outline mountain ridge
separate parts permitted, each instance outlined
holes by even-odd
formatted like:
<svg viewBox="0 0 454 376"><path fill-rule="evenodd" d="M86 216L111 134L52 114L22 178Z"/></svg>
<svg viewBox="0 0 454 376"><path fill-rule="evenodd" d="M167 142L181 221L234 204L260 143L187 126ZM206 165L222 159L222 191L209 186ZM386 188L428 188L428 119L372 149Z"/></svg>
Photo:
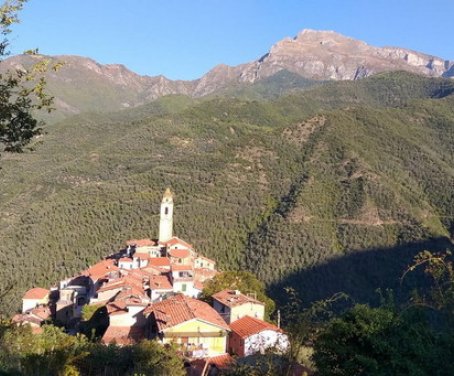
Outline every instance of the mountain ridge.
<svg viewBox="0 0 454 376"><path fill-rule="evenodd" d="M162 75L155 76L139 75L121 64L101 64L90 58L73 55L41 56L17 55L9 58L1 63L2 69L11 68L24 68L35 60L44 58L67 63L57 72L48 72L47 79L50 94L56 97L56 106L60 113L53 116L60 118L87 111L108 112L124 108L135 107L167 95L186 95L196 98L204 97L239 86L246 88L282 71L288 71L306 79L323 81L332 80L353 80L366 77L380 72L402 70L434 77L454 77L454 61L399 47L374 47L365 42L348 37L333 31L319 31L306 29L301 31L293 38L287 37L275 43L266 54L254 61L232 66L221 64L215 66L200 78L193 80L172 80ZM286 86L280 88L279 92L286 92Z"/></svg>

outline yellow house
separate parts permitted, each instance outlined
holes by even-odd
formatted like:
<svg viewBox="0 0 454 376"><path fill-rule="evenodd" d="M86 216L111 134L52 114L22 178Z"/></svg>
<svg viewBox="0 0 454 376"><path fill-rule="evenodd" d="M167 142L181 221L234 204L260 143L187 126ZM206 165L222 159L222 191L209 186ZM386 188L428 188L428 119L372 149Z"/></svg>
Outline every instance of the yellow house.
<svg viewBox="0 0 454 376"><path fill-rule="evenodd" d="M217 312L206 303L193 298L188 297L182 294L178 294L163 301L153 304L145 310L145 314L149 314L151 325L151 335L159 340L164 344L176 344L180 351L189 357L195 358L211 356L215 356L226 352L227 340L227 335L229 331L229 327Z"/></svg>

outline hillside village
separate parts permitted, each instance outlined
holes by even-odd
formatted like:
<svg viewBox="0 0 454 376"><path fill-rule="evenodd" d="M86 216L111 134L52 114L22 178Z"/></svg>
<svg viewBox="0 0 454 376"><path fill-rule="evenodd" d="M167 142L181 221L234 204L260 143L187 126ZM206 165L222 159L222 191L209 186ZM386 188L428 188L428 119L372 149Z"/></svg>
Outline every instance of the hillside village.
<svg viewBox="0 0 454 376"><path fill-rule="evenodd" d="M74 334L89 329L94 330L104 344L126 345L136 343L143 339L156 339L164 345L174 344L184 359L188 360L193 374L203 374L209 366L215 369L225 368L232 360L231 355L242 357L273 348L281 352L287 350L289 343L286 335L279 327L264 321L265 305L254 297L236 290L224 290L213 294L213 306L199 299L205 283L220 273L216 268L216 262L198 253L193 246L173 234L173 194L168 188L162 198L160 214L159 236L157 240L147 239L128 240L121 251L104 259L82 271L77 275L63 280L49 290L39 287L32 288L25 293L22 300L22 312L13 317L13 321L19 325L29 324L35 333L39 333L45 323L52 323L66 328L67 332Z"/></svg>

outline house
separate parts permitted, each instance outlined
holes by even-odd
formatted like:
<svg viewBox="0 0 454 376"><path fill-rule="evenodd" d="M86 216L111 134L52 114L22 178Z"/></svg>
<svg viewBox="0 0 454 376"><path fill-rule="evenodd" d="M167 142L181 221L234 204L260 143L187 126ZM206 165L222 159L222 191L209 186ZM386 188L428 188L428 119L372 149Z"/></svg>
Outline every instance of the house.
<svg viewBox="0 0 454 376"><path fill-rule="evenodd" d="M238 290L231 290L227 289L219 292L213 295L213 307L224 319L227 323L231 323L245 316L249 316L264 320L265 305L253 297L243 294Z"/></svg>
<svg viewBox="0 0 454 376"><path fill-rule="evenodd" d="M102 342L106 344L113 343L123 345L135 343L144 338L147 320L144 314L144 309L149 305L149 300L144 297L127 291L123 291L117 296L115 300L106 304L107 313L109 318L109 324L102 338Z"/></svg>
<svg viewBox="0 0 454 376"><path fill-rule="evenodd" d="M153 303L162 300L167 296L172 295L173 291L173 287L167 275L152 275L149 281L150 293L150 297Z"/></svg>
<svg viewBox="0 0 454 376"><path fill-rule="evenodd" d="M215 268L216 262L213 260L208 258L198 254L194 261L194 264L196 268L203 268L211 270L215 270Z"/></svg>
<svg viewBox="0 0 454 376"><path fill-rule="evenodd" d="M22 299L22 314L38 306L39 305L43 305L48 304L49 300L49 295L50 291L43 288L37 287L29 290L25 293Z"/></svg>
<svg viewBox="0 0 454 376"><path fill-rule="evenodd" d="M24 313L13 315L12 322L18 325L30 325L33 333L41 333L42 331L41 326L50 320L51 320L52 315L50 307L46 305L40 305Z"/></svg>
<svg viewBox="0 0 454 376"><path fill-rule="evenodd" d="M243 357L259 353L264 354L266 350L274 349L281 354L289 348L289 343L288 336L277 326L256 318L248 316L244 316L230 324L231 332L229 333L228 348L229 352L238 356Z"/></svg>
<svg viewBox="0 0 454 376"><path fill-rule="evenodd" d="M231 330L225 322L214 309L206 303L193 298L188 297L182 294L178 294L160 302L153 304L145 309L145 314L149 316L151 328L150 331L151 336L157 339L164 344L172 343L177 344L179 350L187 356L195 358L219 355L226 353L227 337L227 333Z"/></svg>

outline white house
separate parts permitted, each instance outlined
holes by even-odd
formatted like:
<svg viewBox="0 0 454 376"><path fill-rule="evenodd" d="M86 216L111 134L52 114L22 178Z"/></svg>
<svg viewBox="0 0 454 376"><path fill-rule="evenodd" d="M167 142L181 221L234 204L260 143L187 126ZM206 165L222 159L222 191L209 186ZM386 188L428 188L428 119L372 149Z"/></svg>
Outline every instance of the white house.
<svg viewBox="0 0 454 376"><path fill-rule="evenodd" d="M229 336L228 348L230 352L241 357L252 355L256 353L263 353L268 350L274 350L279 353L285 352L289 347L289 342L288 337L281 329L274 325L259 319L247 316L244 317L230 324L231 332Z"/></svg>

